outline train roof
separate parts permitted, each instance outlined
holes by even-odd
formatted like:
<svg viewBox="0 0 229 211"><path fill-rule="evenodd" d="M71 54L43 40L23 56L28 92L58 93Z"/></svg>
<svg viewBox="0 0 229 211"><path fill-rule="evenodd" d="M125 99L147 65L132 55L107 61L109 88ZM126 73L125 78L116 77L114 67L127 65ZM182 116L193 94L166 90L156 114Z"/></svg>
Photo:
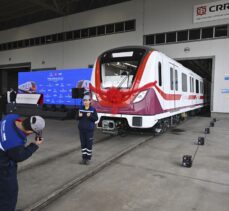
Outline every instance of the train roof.
<svg viewBox="0 0 229 211"><path fill-rule="evenodd" d="M147 51L145 52L151 51L156 49L151 48L153 47L147 46L141 45L143 46L137 45L130 46L132 45L129 46L126 46L118 47L111 49L107 50L100 54L103 55L105 53L120 51L128 50L139 49L143 49Z"/></svg>

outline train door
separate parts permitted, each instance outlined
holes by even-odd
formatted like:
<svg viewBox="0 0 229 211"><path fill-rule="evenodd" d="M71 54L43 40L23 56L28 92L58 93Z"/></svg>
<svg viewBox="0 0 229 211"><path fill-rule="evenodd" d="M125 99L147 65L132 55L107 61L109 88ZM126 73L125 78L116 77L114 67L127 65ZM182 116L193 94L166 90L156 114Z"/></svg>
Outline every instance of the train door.
<svg viewBox="0 0 229 211"><path fill-rule="evenodd" d="M196 93L196 102L195 103L196 105L199 104L200 100L199 102L200 92L199 80L197 79L195 79L195 83L196 91L195 89Z"/></svg>
<svg viewBox="0 0 229 211"><path fill-rule="evenodd" d="M172 106L174 109L178 106L176 102L176 98L178 90L178 67L174 64L170 63L170 89L172 93L171 97L173 98L169 100L172 100Z"/></svg>

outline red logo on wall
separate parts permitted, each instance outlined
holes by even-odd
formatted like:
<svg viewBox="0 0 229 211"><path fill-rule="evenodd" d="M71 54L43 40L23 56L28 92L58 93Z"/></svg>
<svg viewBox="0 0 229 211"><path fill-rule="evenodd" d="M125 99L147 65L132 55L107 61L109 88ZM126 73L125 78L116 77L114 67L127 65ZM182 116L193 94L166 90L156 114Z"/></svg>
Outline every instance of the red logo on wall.
<svg viewBox="0 0 229 211"><path fill-rule="evenodd" d="M197 16L201 16L206 14L207 8L206 6L200 6L199 8L198 6L196 13L197 11Z"/></svg>

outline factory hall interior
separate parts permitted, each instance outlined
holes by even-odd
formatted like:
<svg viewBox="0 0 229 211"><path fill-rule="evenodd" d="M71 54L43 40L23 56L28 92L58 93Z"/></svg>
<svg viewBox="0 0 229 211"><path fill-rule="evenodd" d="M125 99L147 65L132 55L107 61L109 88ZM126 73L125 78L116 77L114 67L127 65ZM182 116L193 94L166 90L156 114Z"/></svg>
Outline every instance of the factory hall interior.
<svg viewBox="0 0 229 211"><path fill-rule="evenodd" d="M0 0L0 188L0 211L145 211L228 211L229 203L229 140L229 0L172 0L35 0Z"/></svg>

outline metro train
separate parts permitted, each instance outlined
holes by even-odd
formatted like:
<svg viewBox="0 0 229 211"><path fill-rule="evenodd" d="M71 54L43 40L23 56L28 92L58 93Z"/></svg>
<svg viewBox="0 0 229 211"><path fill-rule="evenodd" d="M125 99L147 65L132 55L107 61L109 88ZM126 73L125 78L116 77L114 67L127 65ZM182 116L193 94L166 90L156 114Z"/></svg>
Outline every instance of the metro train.
<svg viewBox="0 0 229 211"><path fill-rule="evenodd" d="M188 112L203 108L208 103L204 92L205 80L194 72L162 53L147 46L126 46L106 51L99 56L96 61L92 72L90 88L92 96L92 102L98 113L99 119L98 124L98 128L102 128L104 132L111 133L118 133L119 130L130 128L152 128L157 132L164 131L172 124L179 121L182 117L186 116Z"/></svg>

